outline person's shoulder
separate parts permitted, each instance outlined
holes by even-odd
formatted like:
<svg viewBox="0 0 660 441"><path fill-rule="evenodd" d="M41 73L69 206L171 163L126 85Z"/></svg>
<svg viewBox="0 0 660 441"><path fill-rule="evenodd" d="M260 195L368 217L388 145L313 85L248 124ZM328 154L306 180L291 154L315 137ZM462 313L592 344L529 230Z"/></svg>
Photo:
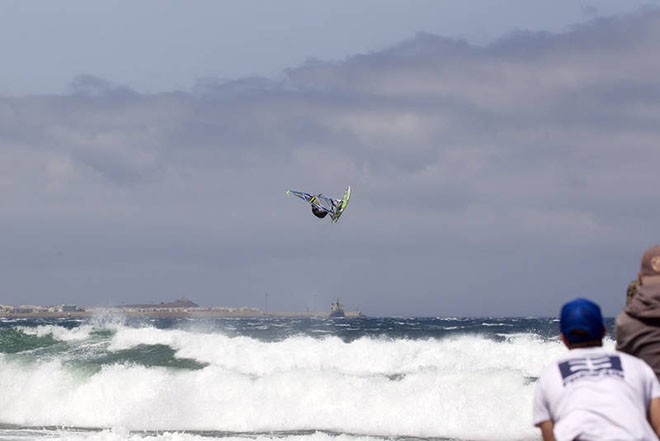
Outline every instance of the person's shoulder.
<svg viewBox="0 0 660 441"><path fill-rule="evenodd" d="M633 337L643 326L639 321L639 320L629 314L625 308L624 310L619 313L615 320L614 332L616 341L616 348L619 350L625 350L626 352L630 352L633 350L629 347L633 342Z"/></svg>
<svg viewBox="0 0 660 441"><path fill-rule="evenodd" d="M638 319L634 317L629 314L627 308L625 308L616 316L615 321L615 327L619 328L620 327L628 325L634 322L638 322Z"/></svg>
<svg viewBox="0 0 660 441"><path fill-rule="evenodd" d="M643 371L647 371L648 374L655 376L651 367L645 361L640 358L622 351L613 351L621 360L623 365L630 367Z"/></svg>
<svg viewBox="0 0 660 441"><path fill-rule="evenodd" d="M557 385L561 378L561 376L557 361L555 360L544 366L540 372L537 380L535 386L535 395L540 396L546 395L549 391L554 390L554 386Z"/></svg>
<svg viewBox="0 0 660 441"><path fill-rule="evenodd" d="M630 317L626 311L626 308L623 308L615 318L615 323L617 323L622 320L625 320Z"/></svg>
<svg viewBox="0 0 660 441"><path fill-rule="evenodd" d="M573 358L575 358L574 354L570 353L574 351L567 351L556 357L546 364L541 370L539 376L539 383L541 383L557 379L561 377L560 369L560 365Z"/></svg>
<svg viewBox="0 0 660 441"><path fill-rule="evenodd" d="M618 356L623 360L632 364L643 363L641 359L637 357L622 351L617 350L613 352L615 353L614 354Z"/></svg>

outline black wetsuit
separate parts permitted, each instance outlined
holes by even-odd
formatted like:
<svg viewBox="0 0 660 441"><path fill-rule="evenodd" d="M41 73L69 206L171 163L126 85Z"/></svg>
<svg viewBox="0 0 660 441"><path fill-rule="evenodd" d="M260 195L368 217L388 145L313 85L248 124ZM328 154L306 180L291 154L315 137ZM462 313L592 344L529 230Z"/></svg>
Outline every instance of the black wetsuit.
<svg viewBox="0 0 660 441"><path fill-rule="evenodd" d="M324 210L319 208L314 205L312 205L312 211L315 216L322 219L323 218L328 215L328 211Z"/></svg>

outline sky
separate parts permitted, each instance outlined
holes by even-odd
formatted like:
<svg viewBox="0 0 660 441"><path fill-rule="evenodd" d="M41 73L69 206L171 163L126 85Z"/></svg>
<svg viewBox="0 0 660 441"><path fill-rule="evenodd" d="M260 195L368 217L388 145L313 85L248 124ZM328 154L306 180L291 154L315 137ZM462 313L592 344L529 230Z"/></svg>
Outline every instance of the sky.
<svg viewBox="0 0 660 441"><path fill-rule="evenodd" d="M170 301L184 296L203 306L257 307L283 311L327 310L335 299L370 316L554 316L566 300L586 296L600 303L606 315L615 316L624 304L627 285L636 275L643 250L658 242L660 131L660 1L408 1L375 0L319 2L298 0L262 1L0 1L0 202L3 209L0 219L0 304L72 304L95 306ZM338 224L315 218L306 203L286 195L287 188L339 197L348 184L354 189L349 206Z"/></svg>

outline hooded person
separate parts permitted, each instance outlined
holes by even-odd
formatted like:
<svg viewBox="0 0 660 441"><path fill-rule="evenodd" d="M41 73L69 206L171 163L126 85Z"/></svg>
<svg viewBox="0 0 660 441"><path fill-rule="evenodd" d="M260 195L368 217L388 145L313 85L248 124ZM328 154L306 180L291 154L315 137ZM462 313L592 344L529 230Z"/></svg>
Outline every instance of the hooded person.
<svg viewBox="0 0 660 441"><path fill-rule="evenodd" d="M630 302L616 318L615 331L617 342L616 346L617 350L642 358L651 366L656 375L660 380L660 245L654 245L645 251L642 256L636 291Z"/></svg>
<svg viewBox="0 0 660 441"><path fill-rule="evenodd" d="M563 305L560 315L560 339L569 350L544 368L535 387L533 406L533 423L541 429L543 441L606 440L617 440L657 441L660 428L660 384L651 369L644 361L630 355L610 349L603 348L603 340L606 330L600 308L597 304L588 299L578 298Z"/></svg>

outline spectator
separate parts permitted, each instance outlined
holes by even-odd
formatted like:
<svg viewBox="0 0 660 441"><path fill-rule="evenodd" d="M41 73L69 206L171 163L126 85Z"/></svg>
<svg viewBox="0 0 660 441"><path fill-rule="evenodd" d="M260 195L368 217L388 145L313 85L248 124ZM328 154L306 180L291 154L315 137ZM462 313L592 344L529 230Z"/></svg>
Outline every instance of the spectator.
<svg viewBox="0 0 660 441"><path fill-rule="evenodd" d="M627 354L602 348L602 340L606 331L599 306L587 299L577 299L567 303L562 307L560 319L560 338L570 351L544 369L537 383L534 397L533 416L534 424L540 428L544 441L595 440L656 440L660 429L660 384L649 366L641 360Z"/></svg>
<svg viewBox="0 0 660 441"><path fill-rule="evenodd" d="M618 350L641 358L652 367L656 375L660 379L660 245L655 245L645 251L642 257L636 292L630 302L619 315L616 320L615 329Z"/></svg>

